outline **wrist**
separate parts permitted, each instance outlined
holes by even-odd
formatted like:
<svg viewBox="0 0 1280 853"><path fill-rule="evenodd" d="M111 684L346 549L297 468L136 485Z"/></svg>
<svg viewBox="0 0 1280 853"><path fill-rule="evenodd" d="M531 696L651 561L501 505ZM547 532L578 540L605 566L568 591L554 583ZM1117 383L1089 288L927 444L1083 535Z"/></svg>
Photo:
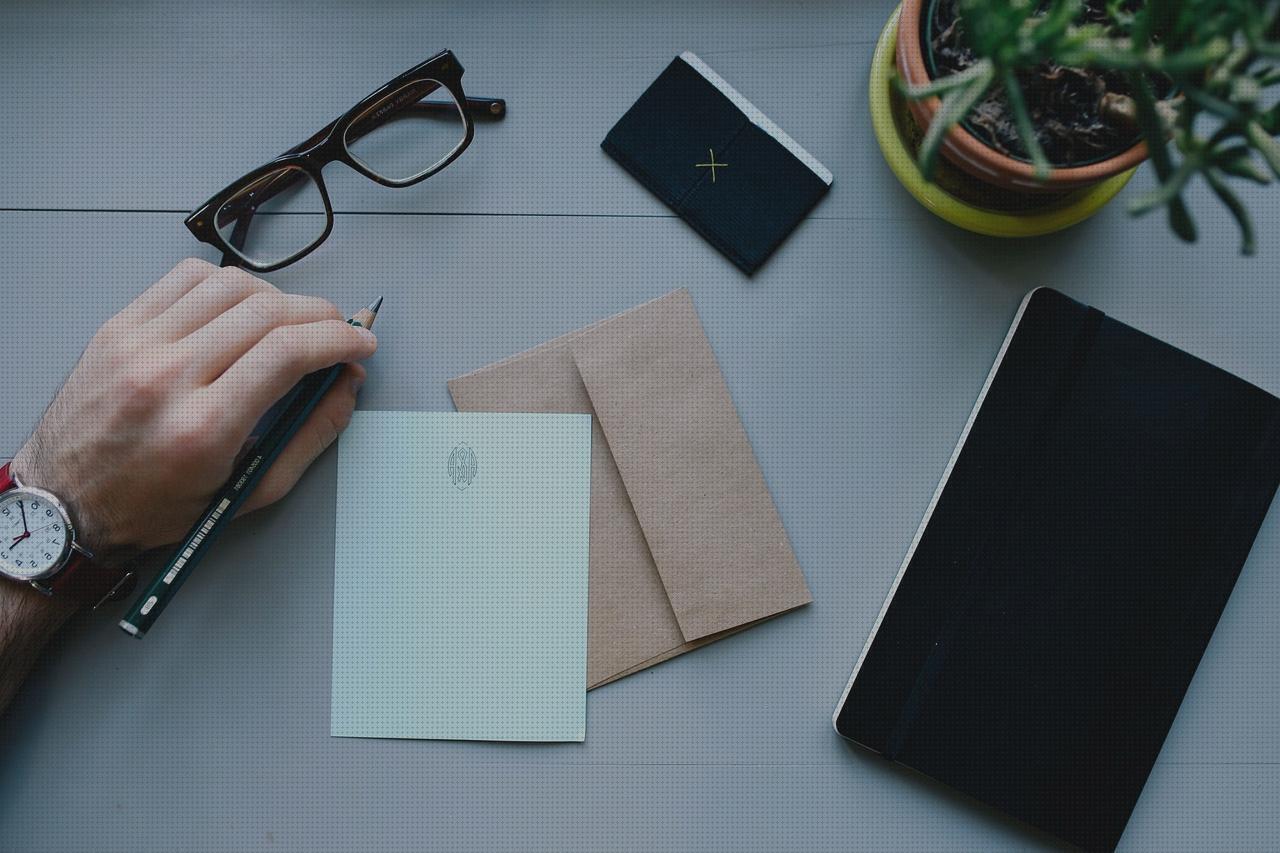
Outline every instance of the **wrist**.
<svg viewBox="0 0 1280 853"><path fill-rule="evenodd" d="M121 564L134 555L135 551L113 537L108 515L92 498L92 490L97 479L86 472L69 471L41 448L37 439L33 437L16 454L10 464L10 471L25 485L36 487L52 493L63 503L69 516L76 543L91 554L98 565L114 567Z"/></svg>
<svg viewBox="0 0 1280 853"><path fill-rule="evenodd" d="M6 583L0 577L0 614L4 615L3 621L6 626L11 626L30 638L41 642L59 628L79 607L79 603L65 597L49 596L24 583Z"/></svg>

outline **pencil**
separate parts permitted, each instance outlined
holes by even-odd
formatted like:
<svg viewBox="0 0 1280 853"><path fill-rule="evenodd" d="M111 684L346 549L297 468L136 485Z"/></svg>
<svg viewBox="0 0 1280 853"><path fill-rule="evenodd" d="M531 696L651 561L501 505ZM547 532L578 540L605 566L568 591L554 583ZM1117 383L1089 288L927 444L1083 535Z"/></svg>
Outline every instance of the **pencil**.
<svg viewBox="0 0 1280 853"><path fill-rule="evenodd" d="M128 634L140 638L149 630L182 584L207 552L214 540L257 486L261 479L343 370L343 363L311 373L298 382L274 408L274 418L270 414L262 426L261 436L183 539L166 563L136 600L119 625ZM382 303L381 297L348 320L349 324L371 329Z"/></svg>

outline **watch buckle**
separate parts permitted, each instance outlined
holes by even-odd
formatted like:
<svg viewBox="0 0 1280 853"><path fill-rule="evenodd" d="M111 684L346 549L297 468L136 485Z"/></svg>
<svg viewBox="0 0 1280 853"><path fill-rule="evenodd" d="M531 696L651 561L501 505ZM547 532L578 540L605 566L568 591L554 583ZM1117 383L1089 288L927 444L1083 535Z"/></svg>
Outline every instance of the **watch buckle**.
<svg viewBox="0 0 1280 853"><path fill-rule="evenodd" d="M132 588L135 575L135 571L127 571L120 579L95 605L94 603L92 610L96 610L104 604L117 598L117 593L121 593L121 597L125 594Z"/></svg>

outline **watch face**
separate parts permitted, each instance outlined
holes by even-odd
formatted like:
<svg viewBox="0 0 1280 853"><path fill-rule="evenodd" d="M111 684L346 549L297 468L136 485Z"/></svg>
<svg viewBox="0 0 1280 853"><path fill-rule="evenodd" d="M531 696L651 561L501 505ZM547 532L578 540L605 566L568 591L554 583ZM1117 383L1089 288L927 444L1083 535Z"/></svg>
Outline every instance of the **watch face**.
<svg viewBox="0 0 1280 853"><path fill-rule="evenodd" d="M51 496L38 490L19 488L0 494L0 571L14 578L29 580L41 579L60 566L70 546L70 534L63 511Z"/></svg>

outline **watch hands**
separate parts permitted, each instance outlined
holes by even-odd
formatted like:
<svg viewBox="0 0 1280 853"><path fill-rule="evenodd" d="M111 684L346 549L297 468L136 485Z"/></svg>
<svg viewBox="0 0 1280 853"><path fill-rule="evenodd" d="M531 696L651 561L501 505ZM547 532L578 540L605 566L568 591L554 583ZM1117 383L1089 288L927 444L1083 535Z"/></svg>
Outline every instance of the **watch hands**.
<svg viewBox="0 0 1280 853"><path fill-rule="evenodd" d="M61 522L54 521L33 529L29 532L31 536L35 533L56 525Z"/></svg>
<svg viewBox="0 0 1280 853"><path fill-rule="evenodd" d="M19 500L17 503L20 510L24 532L13 539L7 550L10 550L20 542L30 537L32 533L29 528L25 513L25 506L23 501Z"/></svg>
<svg viewBox="0 0 1280 853"><path fill-rule="evenodd" d="M26 530L21 534L14 538L10 545L5 550L9 550L16 546L19 542L31 537L35 533L56 525L61 522L54 521L31 530Z"/></svg>

